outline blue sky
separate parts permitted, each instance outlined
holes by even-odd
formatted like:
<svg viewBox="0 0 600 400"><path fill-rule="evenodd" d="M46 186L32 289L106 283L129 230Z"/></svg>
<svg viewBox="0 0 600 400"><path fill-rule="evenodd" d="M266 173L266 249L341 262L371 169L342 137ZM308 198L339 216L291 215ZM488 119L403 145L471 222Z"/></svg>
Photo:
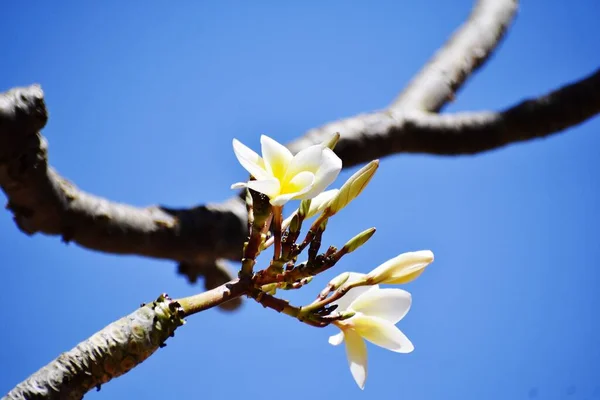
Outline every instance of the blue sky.
<svg viewBox="0 0 600 400"><path fill-rule="evenodd" d="M87 396L91 399L284 397L288 400L334 395L340 398L469 399L600 399L600 341L598 333L600 233L599 118L595 118L560 135L474 156L453 158L422 155L399 155L384 159L374 180L358 200L329 223L325 241L339 246L355 233L374 225L379 230L370 242L304 290L290 295L298 304L311 299L330 277L344 270L365 272L402 251L433 249L437 260L419 279L406 287L413 295L413 309L399 325L416 346L414 353L403 356L369 345L369 376L364 393L356 387L348 370L343 349L329 346L326 339L335 329L317 330L248 302L234 315L211 310L193 317L165 347L133 371ZM2 10L0 30L3 39L0 90L39 82L45 91L51 118L45 130L53 166L84 190L138 206L157 204L182 206L221 201L232 195L229 185L246 176L230 149L234 136L257 150L261 132L285 142L325 122L386 106L470 11L471 0L321 2L116 2L11 3ZM173 262L107 255L64 244L54 237L22 235L6 211L0 213L0 252L4 272L1 282L8 328L0 330L0 393L8 390L62 352L164 291L178 298L202 290L176 274ZM600 66L596 1L565 2L524 1L515 24L493 59L467 84L447 111L498 109L587 75ZM342 172L340 182L351 174L354 169Z"/></svg>

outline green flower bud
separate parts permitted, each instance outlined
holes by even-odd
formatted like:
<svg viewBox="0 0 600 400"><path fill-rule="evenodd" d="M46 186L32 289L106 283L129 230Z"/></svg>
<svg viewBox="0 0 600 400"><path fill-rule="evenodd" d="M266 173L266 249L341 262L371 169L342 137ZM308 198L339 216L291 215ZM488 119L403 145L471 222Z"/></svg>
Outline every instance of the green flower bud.
<svg viewBox="0 0 600 400"><path fill-rule="evenodd" d="M376 230L375 228L370 228L355 236L347 242L344 246L342 252L349 253L354 251L358 248L364 244L372 237Z"/></svg>
<svg viewBox="0 0 600 400"><path fill-rule="evenodd" d="M379 165L379 160L374 160L362 168L349 178L339 190L338 194L331 201L325 211L330 216L338 212L346 206L360 194L371 180Z"/></svg>

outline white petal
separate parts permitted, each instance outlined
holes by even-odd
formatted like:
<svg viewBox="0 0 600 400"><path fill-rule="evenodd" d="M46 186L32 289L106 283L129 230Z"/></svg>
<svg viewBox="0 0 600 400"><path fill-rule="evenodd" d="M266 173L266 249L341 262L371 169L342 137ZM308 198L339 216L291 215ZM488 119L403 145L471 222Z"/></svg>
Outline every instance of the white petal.
<svg viewBox="0 0 600 400"><path fill-rule="evenodd" d="M322 192L312 199L309 209L305 218L309 218L324 210L332 199L336 196L339 191L338 189L333 189L326 191Z"/></svg>
<svg viewBox="0 0 600 400"><path fill-rule="evenodd" d="M261 140L262 154L264 158L265 166L266 170L278 179L282 180L293 157L292 153L284 146L266 135L261 135Z"/></svg>
<svg viewBox="0 0 600 400"><path fill-rule="evenodd" d="M353 327L359 335L370 342L394 352L403 353L409 353L413 351L414 347L408 338L392 323L382 318L368 316L360 314L357 314L348 321L352 320Z"/></svg>
<svg viewBox="0 0 600 400"><path fill-rule="evenodd" d="M311 191L305 195L308 198L314 197L325 190L331 183L333 183L340 173L342 166L342 161L331 149L325 148L322 153L321 164L316 173L316 178L315 183Z"/></svg>
<svg viewBox="0 0 600 400"><path fill-rule="evenodd" d="M337 300L331 303L334 305L338 305L337 311L339 312L347 310L351 303L357 298L364 293L368 291L373 290L378 288L378 286L362 286L356 287L348 291L344 296ZM365 274L358 273L354 272L350 272L350 277L346 283L351 283L361 279Z"/></svg>
<svg viewBox="0 0 600 400"><path fill-rule="evenodd" d="M291 193L297 193L297 197L304 194L310 190L315 180L315 175L311 172L307 171L303 171L293 177L290 181L285 184L285 188L286 192Z"/></svg>
<svg viewBox="0 0 600 400"><path fill-rule="evenodd" d="M321 212L326 208L329 203L338 193L338 189L331 189L320 194L313 198L311 202L310 206L305 218L309 218ZM290 224L293 218L298 212L298 210L296 210L291 214L283 221L282 226L283 229L287 228Z"/></svg>
<svg viewBox="0 0 600 400"><path fill-rule="evenodd" d="M276 198L272 198L270 202L273 205L280 206L288 202L289 200L302 198L304 193L310 190L314 181L314 174L307 171L305 171L298 174L289 182L280 187L280 194Z"/></svg>
<svg viewBox="0 0 600 400"><path fill-rule="evenodd" d="M344 332L346 344L346 353L351 373L358 386L362 389L364 389L365 383L367 376L367 351L365 342L357 333L349 329Z"/></svg>
<svg viewBox="0 0 600 400"><path fill-rule="evenodd" d="M283 180L288 180L302 171L308 171L313 173L317 172L321 165L323 151L324 149L322 145L314 145L302 150L296 154L290 163L286 172L286 176Z"/></svg>
<svg viewBox="0 0 600 400"><path fill-rule="evenodd" d="M264 164L263 160L259 155L236 139L233 139L233 146L234 152L238 160L242 166L244 168L253 176L257 179L265 178L269 176L264 168Z"/></svg>
<svg viewBox="0 0 600 400"><path fill-rule="evenodd" d="M281 206L285 205L288 201L292 200L296 194L294 193L290 194L278 195L270 199L270 204L274 206Z"/></svg>
<svg viewBox="0 0 600 400"><path fill-rule="evenodd" d="M249 188L266 195L271 199L278 195L279 191L280 185L278 180L274 178L265 179L250 181L246 183Z"/></svg>
<svg viewBox="0 0 600 400"><path fill-rule="evenodd" d="M350 304L349 308L368 316L372 316L382 318L394 324L398 323L408 312L411 306L411 294L405 290L399 289L379 289L366 292L360 296Z"/></svg>
<svg viewBox="0 0 600 400"><path fill-rule="evenodd" d="M247 182L239 182L231 185L231 189L236 189L247 188Z"/></svg>
<svg viewBox="0 0 600 400"><path fill-rule="evenodd" d="M338 334L330 336L328 341L331 345L336 346L342 343L344 339L344 333L340 331Z"/></svg>

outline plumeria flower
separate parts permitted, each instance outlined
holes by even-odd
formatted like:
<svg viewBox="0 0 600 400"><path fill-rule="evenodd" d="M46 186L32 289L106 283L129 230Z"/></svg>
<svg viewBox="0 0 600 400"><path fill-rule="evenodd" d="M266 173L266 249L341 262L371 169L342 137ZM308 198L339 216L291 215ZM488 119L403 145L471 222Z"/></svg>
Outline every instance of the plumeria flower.
<svg viewBox="0 0 600 400"><path fill-rule="evenodd" d="M363 390L367 376L367 352L365 340L391 351L401 353L410 353L415 348L408 338L395 326L409 311L411 304L411 297L410 293L401 289L382 289L377 285L373 286L360 286L352 289L344 296L332 304L339 305L335 312L355 312L353 316L347 319L334 322L341 332L329 338L329 343L335 346L345 341L347 358L352 376L360 388ZM348 282L365 279L365 274L351 273Z"/></svg>
<svg viewBox="0 0 600 400"><path fill-rule="evenodd" d="M323 144L313 145L301 151L294 156L287 148L266 135L261 136L262 157L236 139L233 140L233 146L236 157L240 163L255 179L247 182L243 182L232 185L232 189L246 187L267 195L270 199L270 203L275 206L281 206L293 199L306 199L315 197L324 190L337 178L342 166L341 159L330 149Z"/></svg>
<svg viewBox="0 0 600 400"><path fill-rule="evenodd" d="M434 254L429 250L420 250L422 251L407 252L400 255L385 262L370 272L367 276L369 283L396 284L405 284L417 278L423 272L426 267L434 261Z"/></svg>

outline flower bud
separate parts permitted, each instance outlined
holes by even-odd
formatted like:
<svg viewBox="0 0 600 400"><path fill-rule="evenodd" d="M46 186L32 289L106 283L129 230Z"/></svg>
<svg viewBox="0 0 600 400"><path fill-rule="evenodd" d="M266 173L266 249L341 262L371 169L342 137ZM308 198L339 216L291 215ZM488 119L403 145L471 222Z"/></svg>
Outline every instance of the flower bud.
<svg viewBox="0 0 600 400"><path fill-rule="evenodd" d="M332 150L334 149L338 142L340 138L340 133L338 132L336 132L330 139L322 143L324 144L324 145Z"/></svg>
<svg viewBox="0 0 600 400"><path fill-rule="evenodd" d="M358 196L364 189L372 178L379 165L379 160L373 160L350 177L339 190L337 196L332 199L327 207L326 211L330 216L338 212Z"/></svg>
<svg viewBox="0 0 600 400"><path fill-rule="evenodd" d="M297 212L298 216L303 219L306 218L307 215L310 209L312 201L312 199L306 199L301 201L300 206Z"/></svg>
<svg viewBox="0 0 600 400"><path fill-rule="evenodd" d="M263 285L261 288L262 291L267 294L271 295L275 295L276 293L277 287L277 283L270 283L272 284Z"/></svg>
<svg viewBox="0 0 600 400"><path fill-rule="evenodd" d="M347 242L344 246L342 250L346 253L352 252L364 244L372 237L376 230L375 228L370 228L355 236Z"/></svg>
<svg viewBox="0 0 600 400"><path fill-rule="evenodd" d="M350 277L350 273L349 272L345 272L340 274L334 278L329 282L328 287L330 287L332 291L337 289L347 282Z"/></svg>
<svg viewBox="0 0 600 400"><path fill-rule="evenodd" d="M290 222L288 224L286 219L282 225L282 229L286 229L289 224L290 232L298 232L300 229L300 219L297 214L293 214L290 218Z"/></svg>
<svg viewBox="0 0 600 400"><path fill-rule="evenodd" d="M434 261L434 256L432 252L428 250L412 252L404 253L385 262L370 272L367 276L368 282L372 284L386 283L387 284L402 284L407 283L417 278L424 270L428 265Z"/></svg>

